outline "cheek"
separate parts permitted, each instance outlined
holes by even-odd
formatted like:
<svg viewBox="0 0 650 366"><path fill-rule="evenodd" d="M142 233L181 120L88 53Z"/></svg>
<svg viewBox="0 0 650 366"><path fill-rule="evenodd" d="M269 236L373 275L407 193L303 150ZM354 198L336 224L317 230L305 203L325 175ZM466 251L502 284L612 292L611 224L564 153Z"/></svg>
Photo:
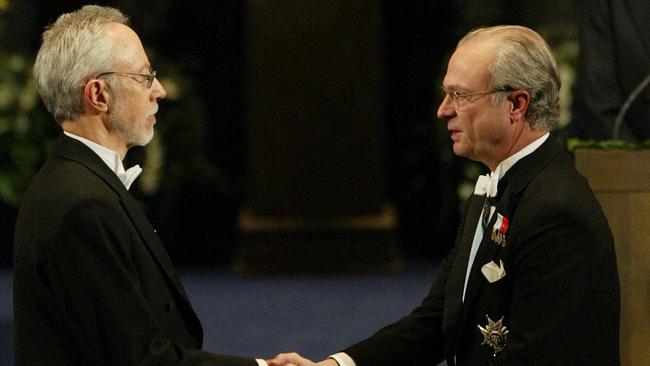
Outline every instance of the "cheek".
<svg viewBox="0 0 650 366"><path fill-rule="evenodd" d="M143 124L147 123L147 117L149 116L150 110L146 107L146 103L141 100L134 100L130 114L134 121L137 121L137 123Z"/></svg>
<svg viewBox="0 0 650 366"><path fill-rule="evenodd" d="M477 142L482 134L482 128L483 128L481 120L475 116L467 116L466 120L464 127L465 134L465 138L467 142L473 144Z"/></svg>
<svg viewBox="0 0 650 366"><path fill-rule="evenodd" d="M502 128L498 117L495 113L485 114L484 118L476 120L474 125L475 133L482 138L487 139L491 139L498 135Z"/></svg>

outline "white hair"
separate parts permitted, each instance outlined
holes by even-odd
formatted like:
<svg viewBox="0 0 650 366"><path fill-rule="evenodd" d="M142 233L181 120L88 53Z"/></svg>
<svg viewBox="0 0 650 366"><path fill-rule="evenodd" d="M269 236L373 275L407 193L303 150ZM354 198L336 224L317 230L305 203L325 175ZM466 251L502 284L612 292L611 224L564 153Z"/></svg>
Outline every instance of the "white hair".
<svg viewBox="0 0 650 366"><path fill-rule="evenodd" d="M114 69L113 44L111 38L106 36L104 25L110 22L128 24L128 18L117 9L93 5L87 5L77 11L61 15L43 34L42 44L38 52L34 66L34 73L40 95L45 105L58 123L68 120L77 120L83 111L83 88L88 80L99 73ZM115 87L108 78L107 82L111 87Z"/></svg>
<svg viewBox="0 0 650 366"><path fill-rule="evenodd" d="M532 97L526 115L532 129L546 129L551 130L557 127L560 110L559 105L559 91L561 84L556 62L549 46L539 34L526 27L510 25L503 25L494 27L474 29L459 41L458 46L470 40L485 36L496 37L497 43L495 59L489 68L491 88L509 88L526 90ZM499 105L503 100L504 96L501 92L492 95L494 105Z"/></svg>

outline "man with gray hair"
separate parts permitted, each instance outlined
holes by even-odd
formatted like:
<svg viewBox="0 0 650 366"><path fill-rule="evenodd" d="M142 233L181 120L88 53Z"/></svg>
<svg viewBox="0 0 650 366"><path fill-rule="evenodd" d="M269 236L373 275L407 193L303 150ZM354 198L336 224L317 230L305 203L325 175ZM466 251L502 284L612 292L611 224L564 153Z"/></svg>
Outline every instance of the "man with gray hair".
<svg viewBox="0 0 650 366"><path fill-rule="evenodd" d="M32 182L24 198L16 225L14 259L14 345L16 365L205 365L253 366L265 364L263 360L211 354L201 350L203 330L164 247L139 205L127 191L142 170L138 166L125 170L121 162L130 147L146 145L153 137L159 100L165 97L165 90L156 77L138 36L127 24L127 18L115 8L86 6L78 11L62 15L45 31L34 69L39 91L46 106L63 130L50 157Z"/></svg>
<svg viewBox="0 0 650 366"><path fill-rule="evenodd" d="M440 266L438 275L425 299L413 312L368 338L323 361L318 365L363 366L402 365L435 365L446 359L448 365L619 365L619 284L612 236L602 210L584 178L578 174L570 156L549 132L556 127L558 118L560 80L554 58L546 42L535 31L519 26L498 26L472 31L461 40L449 62L442 89L444 96L438 110L438 117L446 121L455 154L483 163L492 173L480 177L463 215L454 248ZM278 355L270 364L313 365L311 361L293 353Z"/></svg>

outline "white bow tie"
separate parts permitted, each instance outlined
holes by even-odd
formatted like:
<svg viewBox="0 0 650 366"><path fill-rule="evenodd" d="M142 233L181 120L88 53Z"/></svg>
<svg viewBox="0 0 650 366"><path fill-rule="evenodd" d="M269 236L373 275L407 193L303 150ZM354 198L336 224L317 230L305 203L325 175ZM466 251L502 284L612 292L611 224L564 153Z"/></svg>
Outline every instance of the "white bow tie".
<svg viewBox="0 0 650 366"><path fill-rule="evenodd" d="M135 165L123 172L118 172L117 175L121 182L123 183L127 190L128 190L137 177L139 176L142 171L142 169L139 165Z"/></svg>
<svg viewBox="0 0 650 366"><path fill-rule="evenodd" d="M480 175L476 183L474 194L483 196L492 197L496 197L498 190L498 185L501 169L501 165L499 165L495 171L489 174L485 175Z"/></svg>

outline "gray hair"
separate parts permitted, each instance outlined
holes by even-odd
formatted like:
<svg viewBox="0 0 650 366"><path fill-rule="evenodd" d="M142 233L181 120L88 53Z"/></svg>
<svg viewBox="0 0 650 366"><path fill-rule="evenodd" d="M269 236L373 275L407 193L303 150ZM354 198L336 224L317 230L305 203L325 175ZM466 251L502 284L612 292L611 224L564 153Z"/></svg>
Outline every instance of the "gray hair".
<svg viewBox="0 0 650 366"><path fill-rule="evenodd" d="M458 46L472 39L485 36L495 36L498 42L496 49L496 56L489 70L490 83L492 88L498 88L502 87L527 90L531 97L531 101L526 114L527 119L532 129L536 130L543 129L551 130L557 127L560 110L559 105L559 91L561 84L556 62L549 46L539 34L528 28L520 26L504 25L492 27L475 29L469 33L459 41ZM505 97L503 93L494 93L491 99L495 105L500 105Z"/></svg>
<svg viewBox="0 0 650 366"><path fill-rule="evenodd" d="M42 44L38 52L34 66L34 75L37 82L39 92L47 109L54 117L59 124L66 120L77 120L83 111L83 89L87 81L96 74L112 70L114 66L114 59L112 55L113 42L106 34L104 27L106 23L113 22L123 24L128 24L128 18L117 9L93 5L87 5L77 11L61 15L43 34ZM109 86L114 87L108 79Z"/></svg>

